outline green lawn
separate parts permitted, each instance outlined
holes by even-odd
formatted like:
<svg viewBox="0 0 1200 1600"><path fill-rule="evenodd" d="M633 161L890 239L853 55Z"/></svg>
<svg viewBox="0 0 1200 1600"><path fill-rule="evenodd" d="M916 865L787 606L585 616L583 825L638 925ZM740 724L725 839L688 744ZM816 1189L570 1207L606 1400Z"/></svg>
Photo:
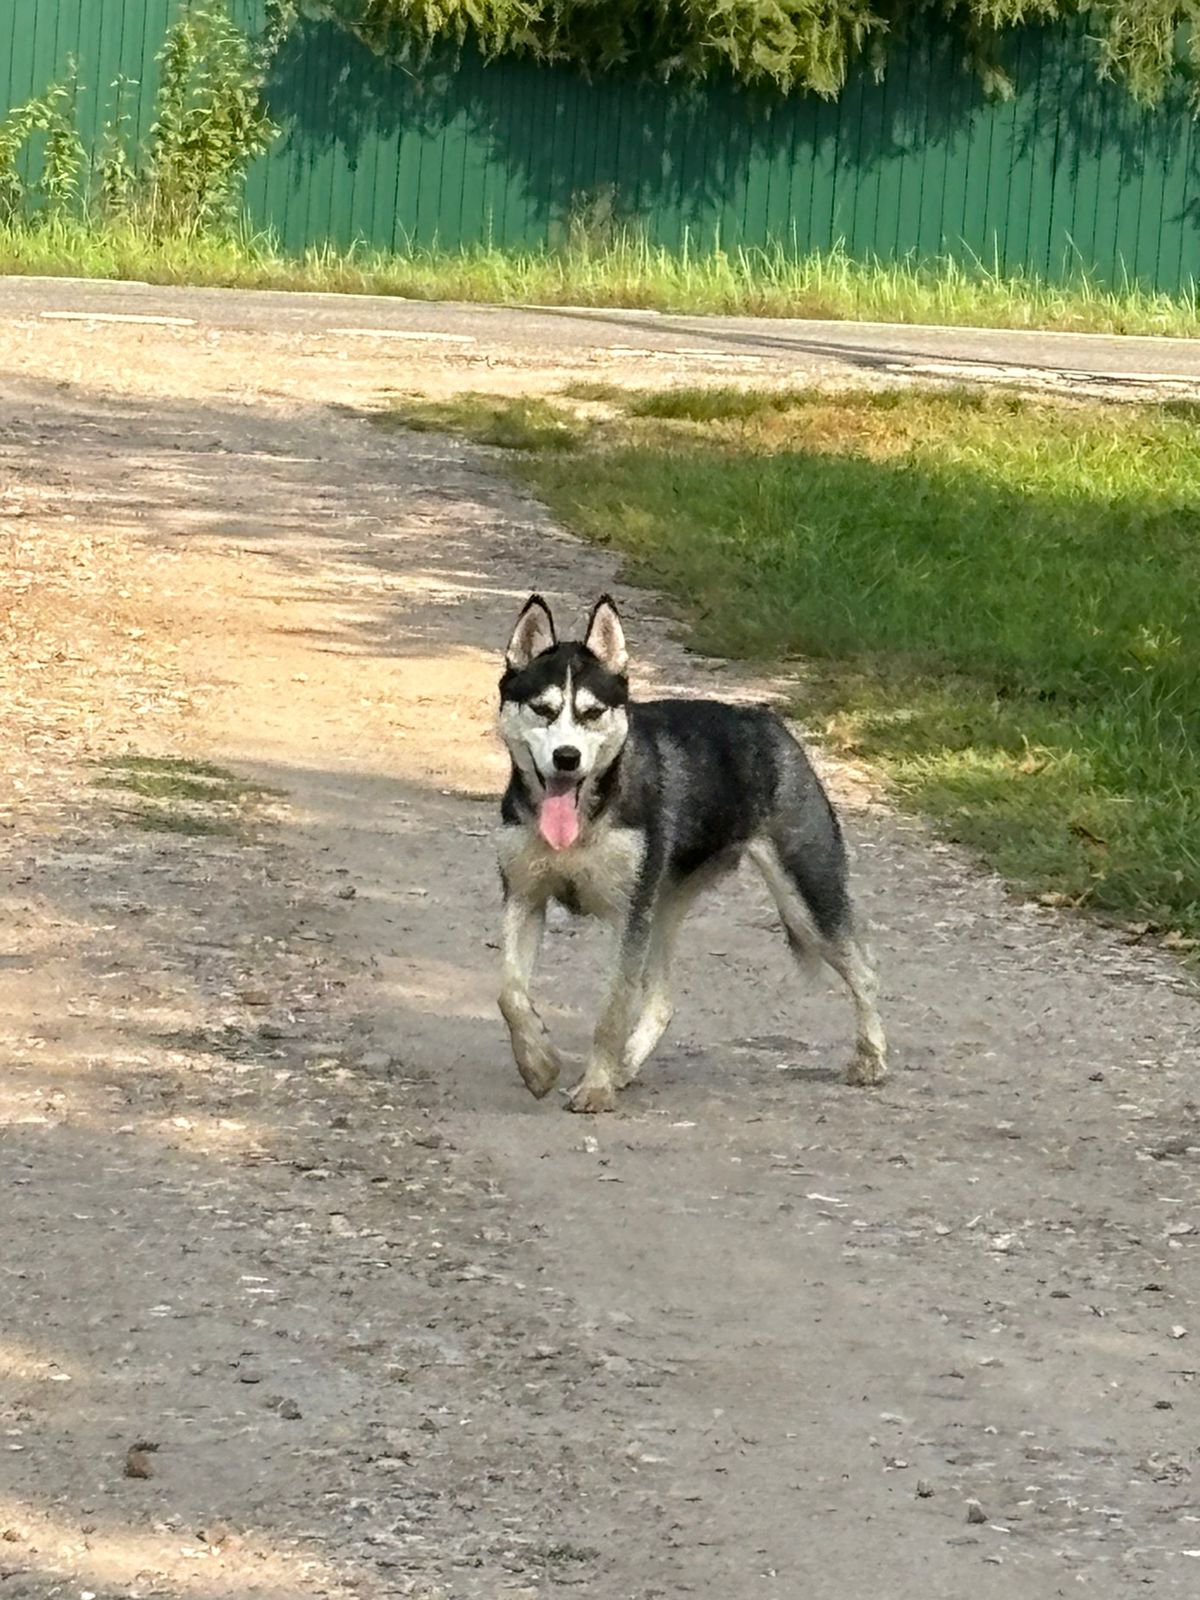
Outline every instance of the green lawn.
<svg viewBox="0 0 1200 1600"><path fill-rule="evenodd" d="M568 525L624 554L630 575L675 597L701 648L775 662L797 657L797 713L838 745L877 764L903 802L926 813L1022 886L1165 931L1177 946L1200 935L1200 407L1051 403L962 391L827 394L695 389L636 396L586 385L564 394L552 449L535 437L556 421L543 405L530 436L516 413L505 439L497 439L497 417L509 403L469 398L427 420L516 448L513 467ZM422 414L412 402L392 415L400 423Z"/></svg>

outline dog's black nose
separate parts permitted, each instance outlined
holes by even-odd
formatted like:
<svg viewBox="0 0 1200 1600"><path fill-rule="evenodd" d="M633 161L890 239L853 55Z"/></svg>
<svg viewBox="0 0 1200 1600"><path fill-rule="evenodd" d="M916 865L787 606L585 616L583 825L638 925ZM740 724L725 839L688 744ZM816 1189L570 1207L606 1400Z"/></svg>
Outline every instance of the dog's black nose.
<svg viewBox="0 0 1200 1600"><path fill-rule="evenodd" d="M573 772L579 768L581 760L581 753L576 747L562 746L555 749L553 753L553 762L556 769L563 772Z"/></svg>

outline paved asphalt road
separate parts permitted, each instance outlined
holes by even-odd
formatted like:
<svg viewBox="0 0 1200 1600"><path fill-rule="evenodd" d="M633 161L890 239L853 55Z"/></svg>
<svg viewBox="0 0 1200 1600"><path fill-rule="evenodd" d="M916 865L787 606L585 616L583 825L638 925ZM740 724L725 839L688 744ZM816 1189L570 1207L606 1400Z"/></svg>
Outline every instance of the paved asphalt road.
<svg viewBox="0 0 1200 1600"><path fill-rule="evenodd" d="M393 339L402 344L521 357L553 352L560 357L608 350L615 355L693 357L709 366L726 360L732 373L857 376L876 381L909 377L1018 381L1041 387L1081 389L1122 398L1200 393L1200 341L799 320L678 316L599 308L508 308L390 298L205 289L176 289L141 284L13 277L0 281L0 316L19 319L99 316L131 321L176 319L205 328L290 335L316 334Z"/></svg>

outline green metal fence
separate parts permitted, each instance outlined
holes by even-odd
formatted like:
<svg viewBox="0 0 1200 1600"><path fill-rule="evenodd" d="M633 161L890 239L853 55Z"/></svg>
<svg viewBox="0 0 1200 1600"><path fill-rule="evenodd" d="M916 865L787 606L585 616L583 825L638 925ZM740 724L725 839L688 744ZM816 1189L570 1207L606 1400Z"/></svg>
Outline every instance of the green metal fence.
<svg viewBox="0 0 1200 1600"><path fill-rule="evenodd" d="M1200 137L1182 103L1142 113L1119 87L1098 83L1080 27L1033 29L1011 39L1009 63L1019 91L1009 102L990 102L947 45L930 36L893 59L882 85L858 74L834 105L810 96L781 99L724 85L675 90L611 76L590 83L564 70L467 58L408 72L381 63L339 29L312 22L286 44L272 72L269 100L285 134L251 175L246 201L254 222L272 227L289 250L329 241L401 248L407 243L532 245L561 242L572 222L601 234L614 221L635 224L657 243L700 247L780 243L801 251L843 244L855 256L949 255L1058 279L1082 268L1110 284L1127 278L1171 292L1189 288L1200 275ZM178 0L0 0L0 100L12 105L63 72L69 53L79 60L85 132L95 138L117 73L139 80L138 126L146 127L155 53ZM257 0L238 0L242 17L253 23Z"/></svg>

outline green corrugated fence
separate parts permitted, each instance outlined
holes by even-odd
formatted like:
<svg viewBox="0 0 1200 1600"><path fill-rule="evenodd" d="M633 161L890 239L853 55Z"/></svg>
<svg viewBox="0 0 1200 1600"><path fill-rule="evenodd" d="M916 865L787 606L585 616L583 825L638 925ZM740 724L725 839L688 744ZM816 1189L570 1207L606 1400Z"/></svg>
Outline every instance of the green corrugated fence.
<svg viewBox="0 0 1200 1600"><path fill-rule="evenodd" d="M309 23L285 45L271 75L269 97L284 136L251 173L246 200L253 222L273 228L287 249L333 243L533 246L561 242L572 224L600 233L614 222L635 225L656 243L699 248L779 243L802 252L843 243L852 256L942 256L1060 279L1082 269L1112 285L1126 278L1170 292L1189 288L1200 275L1200 136L1179 100L1150 113L1140 110L1118 86L1098 82L1081 27L1032 29L1009 40L1009 65L1019 90L1010 102L991 102L951 49L932 35L893 57L883 84L857 74L836 104L805 95L784 99L720 84L684 90L608 76L590 83L566 70L467 57L412 72L386 65L330 24ZM119 72L138 81L137 124L145 130L154 80L153 59L178 0L0 0L0 100L12 105L62 75L69 54L79 61L84 133L96 139ZM242 18L257 20L257 0L237 0Z"/></svg>

